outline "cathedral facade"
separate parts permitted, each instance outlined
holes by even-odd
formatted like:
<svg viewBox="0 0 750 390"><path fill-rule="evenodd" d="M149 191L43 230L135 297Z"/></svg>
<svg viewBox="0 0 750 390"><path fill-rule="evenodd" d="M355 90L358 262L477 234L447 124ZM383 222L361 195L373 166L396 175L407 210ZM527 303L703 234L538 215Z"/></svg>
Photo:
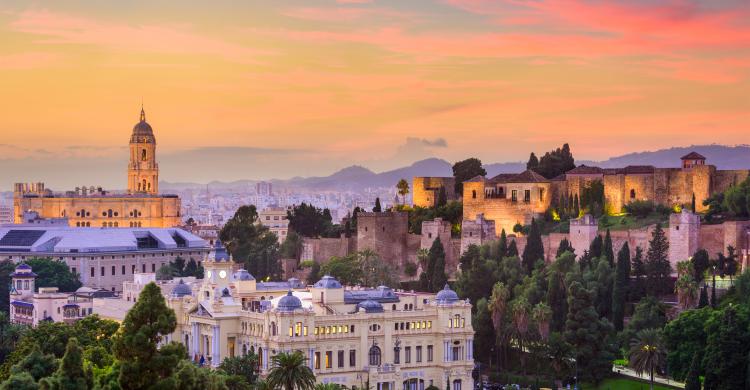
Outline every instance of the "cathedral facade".
<svg viewBox="0 0 750 390"><path fill-rule="evenodd" d="M178 196L158 193L158 164L156 160L156 142L153 130L146 120L145 113L142 108L139 121L133 128L129 144L129 155L127 192L114 194L95 187L84 187L62 193L56 193L45 188L44 183L15 183L14 188L14 223L24 223L24 212L35 212L42 218L67 218L70 226L79 227L172 227L181 224L181 203Z"/></svg>

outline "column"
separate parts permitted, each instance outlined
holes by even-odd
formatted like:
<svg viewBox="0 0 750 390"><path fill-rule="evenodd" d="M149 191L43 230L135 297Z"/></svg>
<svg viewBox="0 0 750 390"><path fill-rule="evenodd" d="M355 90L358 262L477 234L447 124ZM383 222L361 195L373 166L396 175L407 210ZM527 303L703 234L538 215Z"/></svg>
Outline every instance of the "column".
<svg viewBox="0 0 750 390"><path fill-rule="evenodd" d="M313 348L309 348L308 359L308 366L311 370L314 369L314 365L313 367L314 361L314 350Z"/></svg>
<svg viewBox="0 0 750 390"><path fill-rule="evenodd" d="M192 344L191 351L191 358L195 357L196 354L199 354L200 348L200 342L199 325L196 321L192 325L192 341L191 346Z"/></svg>
<svg viewBox="0 0 750 390"><path fill-rule="evenodd" d="M213 327L212 346L211 344L212 350L212 366L217 367L220 363L220 330L218 325L214 325Z"/></svg>

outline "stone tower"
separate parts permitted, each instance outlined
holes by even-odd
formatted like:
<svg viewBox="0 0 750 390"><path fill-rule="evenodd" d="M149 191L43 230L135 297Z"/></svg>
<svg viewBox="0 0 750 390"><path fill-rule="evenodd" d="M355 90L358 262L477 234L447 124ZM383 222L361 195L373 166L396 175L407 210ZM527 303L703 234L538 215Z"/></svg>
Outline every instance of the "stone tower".
<svg viewBox="0 0 750 390"><path fill-rule="evenodd" d="M570 245L574 248L576 257L579 257L583 255L585 250L589 249L591 242L595 239L598 234L598 222L594 217L589 214L586 214L580 218L570 220L570 231L569 235L570 239Z"/></svg>
<svg viewBox="0 0 750 390"><path fill-rule="evenodd" d="M11 300L27 300L31 298L35 291L35 280L37 276L29 265L22 263L16 267L14 272L10 275L11 277L10 296Z"/></svg>
<svg viewBox="0 0 750 390"><path fill-rule="evenodd" d="M683 207L682 212L675 214L671 214L669 220L669 259L673 272L676 272L678 262L687 260L699 249L700 221L700 216L691 212Z"/></svg>
<svg viewBox="0 0 750 390"><path fill-rule="evenodd" d="M128 191L132 194L138 193L153 194L158 194L158 165L156 161L156 143L152 128L146 121L145 114L143 106L140 115L140 121L134 126L130 140L129 146L130 152L130 157L128 169Z"/></svg>

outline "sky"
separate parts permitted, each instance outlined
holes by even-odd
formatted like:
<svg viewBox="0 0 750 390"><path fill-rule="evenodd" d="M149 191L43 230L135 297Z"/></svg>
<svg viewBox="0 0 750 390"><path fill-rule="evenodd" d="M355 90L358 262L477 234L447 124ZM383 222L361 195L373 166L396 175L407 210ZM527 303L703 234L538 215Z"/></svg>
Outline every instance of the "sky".
<svg viewBox="0 0 750 390"><path fill-rule="evenodd" d="M0 6L0 184L16 181L45 181L59 186L86 185L124 186L128 138L143 104L156 136L164 181L189 181L278 178L327 174L355 163L380 171L434 156L452 161L475 156L486 162L518 161L568 142L577 158L596 160L631 152L694 144L747 144L750 119L750 2L745 0L677 1L482 0L180 1L1 1ZM182 170L179 161L202 161Z"/></svg>

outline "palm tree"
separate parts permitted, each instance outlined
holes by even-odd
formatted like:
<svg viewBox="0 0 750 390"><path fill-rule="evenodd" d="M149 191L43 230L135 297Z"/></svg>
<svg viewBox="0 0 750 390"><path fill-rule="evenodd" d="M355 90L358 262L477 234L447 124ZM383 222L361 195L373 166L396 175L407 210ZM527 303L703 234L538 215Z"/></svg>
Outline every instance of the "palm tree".
<svg viewBox="0 0 750 390"><path fill-rule="evenodd" d="M513 302L511 310L512 310L513 322L513 329L516 343L520 352L520 357L522 369L524 377L526 373L525 369L526 357L527 354L525 349L528 336L530 311L528 302L524 297L520 297Z"/></svg>
<svg viewBox="0 0 750 390"><path fill-rule="evenodd" d="M505 318L507 307L507 301L510 295L508 288L502 282L498 282L493 287L492 293L490 298L488 307L496 336L496 343L498 347L498 357L500 354L500 349L504 351L508 340L507 333L504 329L506 324Z"/></svg>
<svg viewBox="0 0 750 390"><path fill-rule="evenodd" d="M637 333L635 338L631 341L629 355L629 363L639 376L644 372L648 372L650 376L650 388L653 390L654 380L654 371L658 370L665 366L666 360L666 351L662 339L660 330L651 328L642 330Z"/></svg>
<svg viewBox="0 0 750 390"><path fill-rule="evenodd" d="M398 194L402 196L402 205L405 204L405 197L409 192L409 186L408 182L404 179L402 178L397 184Z"/></svg>
<svg viewBox="0 0 750 390"><path fill-rule="evenodd" d="M537 324L539 335L542 340L546 341L549 337L550 325L550 320L552 315L552 311L550 307L543 302L539 302L538 304L533 307L531 315L533 321Z"/></svg>
<svg viewBox="0 0 750 390"><path fill-rule="evenodd" d="M282 352L272 357L272 367L268 375L267 380L270 387L274 389L293 390L313 390L315 386L315 376L311 369L306 365L306 359L301 352L297 351L292 353L286 353Z"/></svg>
<svg viewBox="0 0 750 390"><path fill-rule="evenodd" d="M695 306L698 298L699 288L698 284L694 279L694 273L692 263L689 261L683 261L677 263L678 278L675 284L675 291L678 297L678 301L681 308L685 310Z"/></svg>

